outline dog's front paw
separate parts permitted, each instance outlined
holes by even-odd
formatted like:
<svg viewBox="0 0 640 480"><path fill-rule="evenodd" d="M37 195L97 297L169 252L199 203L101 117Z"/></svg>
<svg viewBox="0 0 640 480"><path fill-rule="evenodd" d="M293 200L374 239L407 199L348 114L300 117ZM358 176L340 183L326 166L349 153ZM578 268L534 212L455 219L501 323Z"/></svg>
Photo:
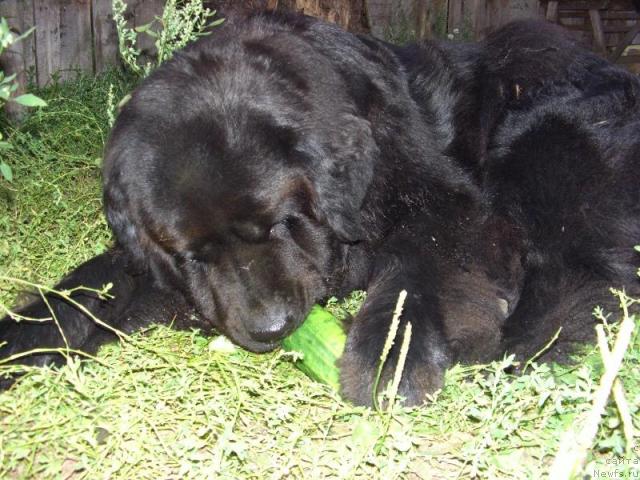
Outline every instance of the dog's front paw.
<svg viewBox="0 0 640 480"><path fill-rule="evenodd" d="M411 342L403 367L397 395L404 398L404 406L420 405L425 401L426 395L434 392L443 386L445 370L450 363L450 358L444 349L434 343L415 337ZM374 399L374 387L382 350L382 343L376 338L366 339L352 331L349 336L345 351L340 361L341 379L341 393L343 397L357 405L372 406ZM397 340L383 366L378 385L376 396L382 394L393 381L397 367L401 341Z"/></svg>

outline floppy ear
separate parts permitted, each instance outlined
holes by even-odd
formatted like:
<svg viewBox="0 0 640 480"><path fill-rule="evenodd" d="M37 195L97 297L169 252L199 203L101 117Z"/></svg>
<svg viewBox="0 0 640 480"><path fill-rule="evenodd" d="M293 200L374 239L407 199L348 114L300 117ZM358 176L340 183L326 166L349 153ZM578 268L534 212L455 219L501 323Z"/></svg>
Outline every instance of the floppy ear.
<svg viewBox="0 0 640 480"><path fill-rule="evenodd" d="M323 157L315 184L317 207L323 217L342 241L354 242L366 238L366 232L361 223L361 208L372 180L374 166L380 154L373 137L369 122L353 115L346 115L335 122L328 136L328 144L324 146Z"/></svg>

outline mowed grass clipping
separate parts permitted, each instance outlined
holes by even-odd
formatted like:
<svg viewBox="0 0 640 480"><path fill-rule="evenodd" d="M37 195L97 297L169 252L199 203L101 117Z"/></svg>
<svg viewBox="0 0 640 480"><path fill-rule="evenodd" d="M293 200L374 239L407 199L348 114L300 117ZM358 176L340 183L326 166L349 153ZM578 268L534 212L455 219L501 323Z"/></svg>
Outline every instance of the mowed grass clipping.
<svg viewBox="0 0 640 480"><path fill-rule="evenodd" d="M578 430L588 412L603 369L596 347L588 347L573 366L531 365L524 376L510 376L511 358L487 366L455 367L446 376L446 385L421 408L406 409L397 404L393 411L380 413L346 404L329 387L311 381L295 368L293 356L277 352L257 356L234 347L220 337L206 338L196 331L176 332L164 327L154 327L134 336L130 342L104 347L95 360L70 360L62 370L32 369L8 391L0 394L0 478L127 479L204 478L242 479L323 478L392 479L545 478L566 430ZM101 213L99 160L107 133L107 93L112 83L118 99L133 86L129 79L113 72L99 79L80 77L77 81L38 92L50 106L33 113L19 129L4 128L14 146L7 158L15 173L14 184L0 183L0 275L51 284L74 266L104 250L111 241ZM609 472L617 478L638 478L640 440L626 438L618 409L610 402L582 473L594 477ZM640 343L636 329L620 375L635 430L640 429ZM0 302L8 307L16 301L19 284L0 282ZM340 315L357 310L359 295L331 307ZM610 312L612 320L622 312ZM616 326L607 331L615 336Z"/></svg>

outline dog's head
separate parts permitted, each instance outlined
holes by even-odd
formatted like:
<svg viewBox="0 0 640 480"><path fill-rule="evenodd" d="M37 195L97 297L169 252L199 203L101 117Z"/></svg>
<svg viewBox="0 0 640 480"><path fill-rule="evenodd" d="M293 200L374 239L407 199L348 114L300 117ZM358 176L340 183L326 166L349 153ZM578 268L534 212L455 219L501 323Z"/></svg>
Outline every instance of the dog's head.
<svg viewBox="0 0 640 480"><path fill-rule="evenodd" d="M355 37L305 19L280 22L256 20L222 34L201 40L156 71L135 92L119 116L107 148L104 170L106 215L116 237L137 264L152 270L158 281L182 290L202 315L243 347L256 351L267 351L299 324L313 303L332 292L344 273L346 249L366 236L359 214L372 178L377 150L369 122L358 113L358 107L346 84L345 71L337 69L331 53L317 51L317 42L336 42L328 36L345 35L351 43Z"/></svg>

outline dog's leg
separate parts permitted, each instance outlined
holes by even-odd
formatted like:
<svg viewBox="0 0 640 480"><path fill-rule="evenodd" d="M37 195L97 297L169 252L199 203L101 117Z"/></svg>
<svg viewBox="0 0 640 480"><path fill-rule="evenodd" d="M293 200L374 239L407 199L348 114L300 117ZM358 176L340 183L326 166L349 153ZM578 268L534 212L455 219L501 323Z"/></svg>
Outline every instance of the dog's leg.
<svg viewBox="0 0 640 480"><path fill-rule="evenodd" d="M12 357L14 363L38 366L62 363L64 357L56 352L43 350L68 349L94 353L102 343L118 338L114 332L98 323L83 311L84 308L102 322L116 329L129 333L143 327L152 321L169 323L177 316L183 317L188 310L182 297L175 293L157 290L147 274L129 275L125 256L117 250L111 250L88 261L76 269L53 289L65 293L73 302L54 292L38 296L28 305L17 310L13 319L9 314L0 320L0 361ZM109 283L114 284L108 294L114 298L104 299L93 291L77 288L82 287L99 290ZM39 353L25 354L36 349ZM5 380L4 387L11 382ZM80 304L82 308L72 303Z"/></svg>
<svg viewBox="0 0 640 480"><path fill-rule="evenodd" d="M472 362L493 359L500 353L502 328L506 319L517 305L522 279L517 238L504 234L509 227L500 221L490 219L481 225L467 230L454 247L455 239L448 238L441 246L436 238L405 233L391 240L385 248L387 255L380 257L368 288L368 298L350 327L345 353L341 361L343 395L358 404L371 405L373 397L373 386L385 339L390 326L399 292L404 289L407 294L395 344L382 371L379 394L393 377L406 324L411 321L412 337L398 392L409 405L420 404L428 393L442 387L445 369L455 361ZM428 243L410 244L425 237Z"/></svg>
<svg viewBox="0 0 640 480"><path fill-rule="evenodd" d="M421 402L426 392L431 392L442 386L444 370L452 363L452 354L447 344L437 297L417 281L405 267L399 259L389 258L378 269L369 285L367 298L362 308L350 326L345 351L340 362L342 395L357 404L371 406L373 399L373 388L380 358L399 294L403 289L408 292L394 345L384 368L379 384L381 392L393 375L407 322L412 323L412 337L403 375L400 394L406 397L408 404L417 404Z"/></svg>
<svg viewBox="0 0 640 480"><path fill-rule="evenodd" d="M534 358L539 361L567 361L576 350L576 346L582 345L595 341L595 326L601 322L594 314L594 307L600 307L612 323L621 319L620 300L609 289L613 287L625 291L632 298L640 297L640 287L630 271L626 278L621 275L616 279L597 278L590 272L573 270L560 266L549 270L533 269L528 273L525 288L518 306L506 323L504 330L503 349L505 353L514 353L523 366L528 359Z"/></svg>

